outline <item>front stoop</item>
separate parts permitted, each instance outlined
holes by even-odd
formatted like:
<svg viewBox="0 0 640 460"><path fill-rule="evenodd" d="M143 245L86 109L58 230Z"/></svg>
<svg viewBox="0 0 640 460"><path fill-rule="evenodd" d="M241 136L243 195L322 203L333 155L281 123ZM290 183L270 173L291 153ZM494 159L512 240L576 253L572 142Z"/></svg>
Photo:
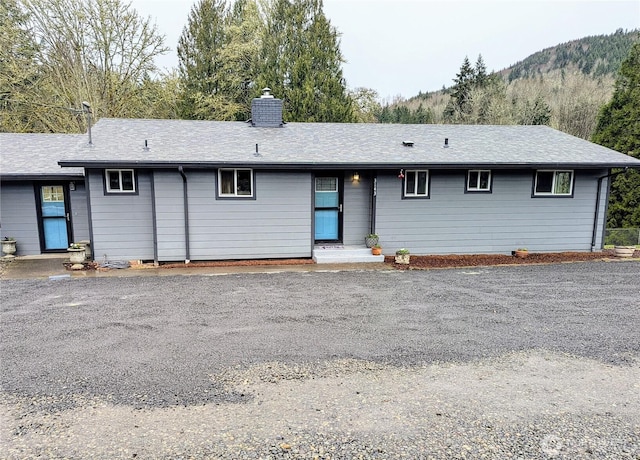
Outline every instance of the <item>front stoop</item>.
<svg viewBox="0 0 640 460"><path fill-rule="evenodd" d="M375 256L371 252L370 248L359 246L347 246L341 247L337 246L333 247L328 246L316 245L313 251L313 260L318 264L360 263L384 263L384 255Z"/></svg>

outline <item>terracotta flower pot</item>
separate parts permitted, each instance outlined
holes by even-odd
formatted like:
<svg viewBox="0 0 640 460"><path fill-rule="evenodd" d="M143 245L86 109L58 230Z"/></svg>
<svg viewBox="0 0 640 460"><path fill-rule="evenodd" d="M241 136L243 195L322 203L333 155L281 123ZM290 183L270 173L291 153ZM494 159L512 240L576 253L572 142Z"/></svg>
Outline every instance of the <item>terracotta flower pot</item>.
<svg viewBox="0 0 640 460"><path fill-rule="evenodd" d="M528 257L529 254L527 250L516 250L515 252L515 256L519 258L524 258Z"/></svg>
<svg viewBox="0 0 640 460"><path fill-rule="evenodd" d="M374 255L381 255L382 253L382 248L377 248L373 247L374 248L371 248L373 256Z"/></svg>

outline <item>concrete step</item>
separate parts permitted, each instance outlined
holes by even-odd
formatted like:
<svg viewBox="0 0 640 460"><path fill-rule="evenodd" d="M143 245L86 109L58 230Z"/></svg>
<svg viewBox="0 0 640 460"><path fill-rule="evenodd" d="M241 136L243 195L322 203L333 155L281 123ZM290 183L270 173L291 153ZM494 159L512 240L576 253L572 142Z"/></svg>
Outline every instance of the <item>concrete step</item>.
<svg viewBox="0 0 640 460"><path fill-rule="evenodd" d="M344 263L380 263L384 262L384 255L374 256L369 248L359 246L355 247L351 247L347 246L343 247L324 247L320 246L313 249L313 259L317 264Z"/></svg>

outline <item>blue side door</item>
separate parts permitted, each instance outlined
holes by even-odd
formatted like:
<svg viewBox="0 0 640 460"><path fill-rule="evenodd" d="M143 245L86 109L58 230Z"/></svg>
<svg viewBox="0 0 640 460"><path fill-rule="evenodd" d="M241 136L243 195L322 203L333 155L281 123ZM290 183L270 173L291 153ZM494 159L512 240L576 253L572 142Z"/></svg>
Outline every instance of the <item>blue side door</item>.
<svg viewBox="0 0 640 460"><path fill-rule="evenodd" d="M39 212L41 223L41 231L42 250L47 251L66 250L69 246L70 229L69 214L67 207L67 195L64 185L41 185L39 188Z"/></svg>
<svg viewBox="0 0 640 460"><path fill-rule="evenodd" d="M339 177L335 176L315 177L315 204L314 208L315 220L315 242L337 242L341 241L342 204L341 195L341 186Z"/></svg>

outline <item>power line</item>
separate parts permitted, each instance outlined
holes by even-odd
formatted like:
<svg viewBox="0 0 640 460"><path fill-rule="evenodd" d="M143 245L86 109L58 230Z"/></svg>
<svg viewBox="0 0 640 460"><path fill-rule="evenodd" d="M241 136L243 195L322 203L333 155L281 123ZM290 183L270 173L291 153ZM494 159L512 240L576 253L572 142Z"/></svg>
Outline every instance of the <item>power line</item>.
<svg viewBox="0 0 640 460"><path fill-rule="evenodd" d="M10 102L25 105L37 106L55 109L66 110L71 112L80 114L85 113L85 109L79 109L68 107L59 106L28 101L22 101L10 99L0 99L0 101L5 102Z"/></svg>

